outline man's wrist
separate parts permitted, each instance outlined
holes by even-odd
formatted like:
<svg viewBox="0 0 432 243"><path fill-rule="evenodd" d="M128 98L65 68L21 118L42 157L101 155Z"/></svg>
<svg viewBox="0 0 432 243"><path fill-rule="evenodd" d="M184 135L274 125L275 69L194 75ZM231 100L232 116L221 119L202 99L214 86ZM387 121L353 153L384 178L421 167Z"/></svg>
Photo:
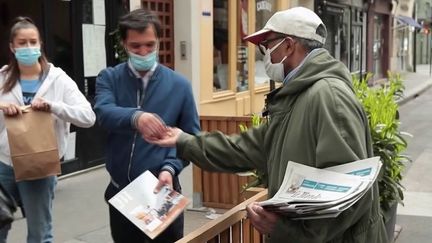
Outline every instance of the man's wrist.
<svg viewBox="0 0 432 243"><path fill-rule="evenodd" d="M132 127L135 127L133 128L138 129L138 122L141 115L145 113L144 112L139 110L137 111L132 115L131 119L131 123Z"/></svg>
<svg viewBox="0 0 432 243"><path fill-rule="evenodd" d="M172 176L173 177L175 177L175 170L172 166L168 165L164 165L161 169L160 171L163 172L161 171L166 171L170 173Z"/></svg>

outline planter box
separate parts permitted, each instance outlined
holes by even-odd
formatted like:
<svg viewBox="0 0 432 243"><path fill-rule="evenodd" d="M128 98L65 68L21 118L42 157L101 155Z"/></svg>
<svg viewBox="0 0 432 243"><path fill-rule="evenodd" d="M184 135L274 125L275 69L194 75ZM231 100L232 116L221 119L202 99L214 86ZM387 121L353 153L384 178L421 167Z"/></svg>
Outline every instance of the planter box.
<svg viewBox="0 0 432 243"><path fill-rule="evenodd" d="M250 179L249 177L239 176L235 174L210 172L202 170L195 165L193 168L193 184L194 195L200 195L203 206L218 208L231 208L244 201L245 196L241 194L242 186L246 184ZM202 116L200 118L201 131L213 131L218 130L228 135L238 133L240 132L239 125L242 124L249 126L251 125L251 117L247 116L239 117Z"/></svg>

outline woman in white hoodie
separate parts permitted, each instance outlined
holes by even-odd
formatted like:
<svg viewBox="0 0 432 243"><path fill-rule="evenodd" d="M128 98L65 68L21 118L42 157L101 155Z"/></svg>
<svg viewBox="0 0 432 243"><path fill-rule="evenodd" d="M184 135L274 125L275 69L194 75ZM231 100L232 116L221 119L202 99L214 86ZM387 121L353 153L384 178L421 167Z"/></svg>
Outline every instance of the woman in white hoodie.
<svg viewBox="0 0 432 243"><path fill-rule="evenodd" d="M12 166L4 120L4 116L15 116L21 114L20 106L31 105L32 109L51 112L54 118L55 129L60 157L64 156L70 123L80 127L91 127L95 121L95 115L89 103L79 90L76 84L64 71L48 62L41 49L42 44L39 31L32 20L26 17L18 17L14 22L10 32L10 61L8 65L0 69L0 183L10 192L23 208L27 219L28 230L27 243L53 242L51 213L56 181L56 175L41 179L16 182ZM6 242L7 235L11 225L0 228L0 242Z"/></svg>

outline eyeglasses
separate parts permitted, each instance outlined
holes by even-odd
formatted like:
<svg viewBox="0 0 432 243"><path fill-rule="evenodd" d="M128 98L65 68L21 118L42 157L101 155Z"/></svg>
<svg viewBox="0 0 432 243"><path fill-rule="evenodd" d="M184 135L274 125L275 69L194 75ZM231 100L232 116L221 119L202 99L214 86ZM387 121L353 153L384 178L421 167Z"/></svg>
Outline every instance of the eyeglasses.
<svg viewBox="0 0 432 243"><path fill-rule="evenodd" d="M288 36L279 36L269 39L265 40L258 44L259 51L260 51L262 55L265 55L266 50L268 49L268 45L273 41L285 38Z"/></svg>

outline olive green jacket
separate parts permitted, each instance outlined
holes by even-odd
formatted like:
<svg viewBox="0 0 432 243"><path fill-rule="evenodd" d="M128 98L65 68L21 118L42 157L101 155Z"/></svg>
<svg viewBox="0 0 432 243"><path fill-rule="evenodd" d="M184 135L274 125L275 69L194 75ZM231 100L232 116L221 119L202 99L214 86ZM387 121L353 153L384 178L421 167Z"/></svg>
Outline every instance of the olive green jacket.
<svg viewBox="0 0 432 243"><path fill-rule="evenodd" d="M269 94L267 104L270 116L270 122L238 135L227 136L219 132L203 133L198 136L182 134L177 143L177 156L191 161L203 169L212 171L235 172L257 169L268 174L269 198L276 193L282 182L288 160L319 168L323 168L374 156L373 155L371 139L366 115L353 90L350 73L342 63L336 60L324 49L319 49L316 54L306 59L303 65L291 80L280 88ZM268 236L272 243L286 242L305 243L344 242L366 242L370 243L387 242L385 230L380 210L377 182L366 195L354 205L335 218L307 220L291 220L286 217L281 217L274 231Z"/></svg>

